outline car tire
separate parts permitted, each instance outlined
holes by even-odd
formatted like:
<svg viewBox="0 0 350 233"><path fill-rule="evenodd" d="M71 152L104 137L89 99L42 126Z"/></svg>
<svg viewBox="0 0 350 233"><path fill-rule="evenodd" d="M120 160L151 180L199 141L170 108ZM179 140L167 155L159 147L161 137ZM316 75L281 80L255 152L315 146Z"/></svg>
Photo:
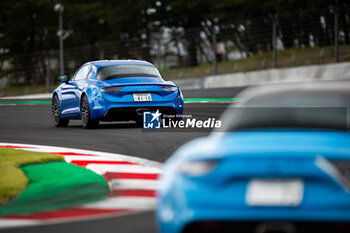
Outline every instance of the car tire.
<svg viewBox="0 0 350 233"><path fill-rule="evenodd" d="M67 127L69 123L69 119L62 119L61 116L60 105L59 100L57 95L54 95L53 99L52 100L52 115L53 123L55 127Z"/></svg>
<svg viewBox="0 0 350 233"><path fill-rule="evenodd" d="M98 127L99 123L99 120L97 119L91 119L90 109L88 99L86 95L84 95L81 102L81 117L82 125L84 129L90 129Z"/></svg>
<svg viewBox="0 0 350 233"><path fill-rule="evenodd" d="M136 126L136 127L140 127L143 128L143 119L137 119L135 120Z"/></svg>

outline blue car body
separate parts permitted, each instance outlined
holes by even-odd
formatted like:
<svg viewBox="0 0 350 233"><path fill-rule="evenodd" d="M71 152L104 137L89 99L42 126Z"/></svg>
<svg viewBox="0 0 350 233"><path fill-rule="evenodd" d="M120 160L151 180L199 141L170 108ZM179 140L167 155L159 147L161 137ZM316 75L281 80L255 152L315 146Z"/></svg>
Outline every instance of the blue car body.
<svg viewBox="0 0 350 233"><path fill-rule="evenodd" d="M350 232L350 134L348 129L335 129L318 124L328 121L328 113L335 109L321 109L323 114L319 122L317 117L305 118L321 127L276 127L280 116L275 113L286 109L277 109L272 117L263 119L274 127L257 127L255 119L254 108L248 108L250 102L263 103L271 107L274 100L283 106L315 105L320 107L323 102L326 106L337 106L333 102L349 105L349 87L341 84L339 89L332 89L326 84L317 89L297 85L293 89L277 86L274 91L258 88L246 95L242 95L243 100L238 109L227 110L222 119L230 119L226 125L231 125L250 122L254 127L213 133L207 137L196 139L179 148L165 163L158 193L159 201L157 208L157 216L160 232L167 233L194 232L299 232L298 229L310 224L311 228L300 232ZM293 204L279 203L258 204L251 201L250 190L253 183L278 183L292 180L302 185L300 201ZM293 110L291 118L300 120L299 109ZM345 117L349 125L349 115L342 117L338 118L343 127ZM250 114L244 116L240 114L248 109ZM269 229L271 222L279 224ZM333 127L338 127L337 123L329 125ZM317 112L311 108L312 113Z"/></svg>
<svg viewBox="0 0 350 233"><path fill-rule="evenodd" d="M350 134L345 132L295 131L286 130L285 132L258 131L254 132L242 132L230 133L224 136L214 136L198 139L187 144L177 151L164 167L165 173L162 178L159 194L160 200L157 211L161 232L175 233L182 232L188 224L203 221L307 221L350 221L350 197L349 190L341 183L340 178L326 172L320 164L326 161L346 160L350 162ZM256 178L299 178L303 179L305 185L303 199L300 205L291 207L270 207L250 206L246 201L247 186L250 180ZM217 160L218 164L214 171L204 176L198 177L190 177L179 172L178 166L188 161L202 161L205 160Z"/></svg>
<svg viewBox="0 0 350 233"><path fill-rule="evenodd" d="M95 119L111 121L115 119L111 113L111 110L122 111L126 109L130 111L134 111L139 108L151 110L158 109L165 111L169 111L174 114L183 114L183 97L180 89L178 88L174 91L166 91L161 87L177 87L172 81L166 81L161 78L136 76L134 77L117 78L108 80L99 80L96 75L100 69L108 66L129 65L150 66L156 68L150 63L145 61L135 60L102 60L85 63L68 82L62 83L58 88L54 90L53 96L57 95L59 99L61 114L62 119L81 119L81 104L82 96L86 95L89 101L90 115L91 119ZM152 98L151 102L135 102L133 98L133 93L150 93ZM104 92L100 90L112 87L122 87L122 89L115 92ZM75 78L81 69L83 77Z"/></svg>

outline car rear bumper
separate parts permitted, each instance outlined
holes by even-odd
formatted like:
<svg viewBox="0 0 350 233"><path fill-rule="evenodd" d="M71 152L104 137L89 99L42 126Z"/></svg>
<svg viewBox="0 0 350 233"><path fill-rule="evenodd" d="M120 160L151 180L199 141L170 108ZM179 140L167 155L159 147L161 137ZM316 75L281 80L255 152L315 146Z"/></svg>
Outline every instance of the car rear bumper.
<svg viewBox="0 0 350 233"><path fill-rule="evenodd" d="M142 121L143 117L143 112L147 112L149 111L154 112L158 110L163 114L169 115L173 115L177 114L176 110L174 107L162 106L156 106L158 107L150 106L142 106L138 107L131 107L113 108L109 109L101 119L103 121L127 121L131 120L136 121Z"/></svg>
<svg viewBox="0 0 350 233"><path fill-rule="evenodd" d="M225 233L234 232L247 233L258 232L256 233L275 232L298 233L298 232L307 233L331 233L344 233L350 231L350 222L322 222L300 221L269 221L265 222L255 221L200 221L196 222L193 222L185 226L182 232L185 233L190 233L203 232L208 233L212 232L219 233Z"/></svg>
<svg viewBox="0 0 350 233"><path fill-rule="evenodd" d="M306 210L298 208L293 210L287 210L277 209L274 211L263 209L259 211L252 209L247 210L235 209L217 209L219 208L205 209L193 208L189 207L182 211L172 213L175 219L171 221L167 221L158 210L158 215L160 232L175 233L192 232L265 232L266 231L258 231L260 225L268 223L276 223L276 229L266 232L302 232L308 233L313 232L350 232L350 217L349 215L350 209L324 210ZM288 223L296 231L282 231L284 223Z"/></svg>
<svg viewBox="0 0 350 233"><path fill-rule="evenodd" d="M170 113L175 114L183 114L183 99L178 95L177 97L175 94L174 98L170 99L165 98L161 100L156 101L144 102L139 102L127 101L123 102L120 98L118 101L109 102L104 98L99 97L90 103L91 111L91 115L92 119L99 119L107 121L134 120L141 115L143 111L156 111L158 108L160 112L168 114Z"/></svg>
<svg viewBox="0 0 350 233"><path fill-rule="evenodd" d="M199 226L192 223L213 222L221 227L221 222L224 222L223 228L232 227L231 223L244 222L324 222L330 223L329 227L333 227L333 223L345 222L350 224L350 194L346 192L343 188L330 181L327 183L324 179L305 179L305 192L301 204L294 206L251 206L245 201L247 186L247 181L242 181L236 180L225 187L220 186L221 179L212 180L204 179L200 181L193 182L193 180L179 176L163 176L159 193L160 199L157 211L157 216L160 226L161 232L173 233L186 232L196 232L191 228ZM348 232L350 232L349 225L346 225ZM191 231L186 230L188 226Z"/></svg>

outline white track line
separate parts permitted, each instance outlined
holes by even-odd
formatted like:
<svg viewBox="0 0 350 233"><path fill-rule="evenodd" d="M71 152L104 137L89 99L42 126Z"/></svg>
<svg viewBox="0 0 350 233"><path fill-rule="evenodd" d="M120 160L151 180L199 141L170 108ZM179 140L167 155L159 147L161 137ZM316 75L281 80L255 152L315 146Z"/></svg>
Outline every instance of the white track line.
<svg viewBox="0 0 350 233"><path fill-rule="evenodd" d="M31 225L35 225L40 223L40 220L31 220L17 219L1 218L1 215L0 217L0 229L3 228L12 227L16 226L17 227Z"/></svg>
<svg viewBox="0 0 350 233"><path fill-rule="evenodd" d="M41 93L39 94L34 94L18 96L2 97L0 99L16 99L20 100L33 99L50 99L52 97L52 93Z"/></svg>

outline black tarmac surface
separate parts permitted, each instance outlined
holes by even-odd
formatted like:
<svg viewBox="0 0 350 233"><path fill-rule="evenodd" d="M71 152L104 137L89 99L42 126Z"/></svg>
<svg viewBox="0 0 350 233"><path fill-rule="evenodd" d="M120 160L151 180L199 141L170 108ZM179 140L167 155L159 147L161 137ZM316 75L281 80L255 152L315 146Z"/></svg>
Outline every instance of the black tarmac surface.
<svg viewBox="0 0 350 233"><path fill-rule="evenodd" d="M57 146L117 153L125 154L163 162L181 145L196 137L206 136L209 132L146 132L132 124L103 123L98 129L84 130L81 126L80 121L71 121L67 128L55 128L52 123L51 118L51 107L48 103L39 105L32 105L0 106L0 142L21 143ZM136 214L112 217L102 219L60 224L53 224L30 227L24 227L0 230L0 232L24 232L28 233L33 232L48 232L52 233L79 232L89 233L130 232L157 232L156 227L154 212L148 212ZM190 104L185 104L185 114L198 115L202 117L218 117L221 113L229 105L222 103L192 103ZM227 98L234 97L237 93L237 88L220 88L222 89L200 90L184 90L184 96L188 98L201 98L205 97L218 98Z"/></svg>

